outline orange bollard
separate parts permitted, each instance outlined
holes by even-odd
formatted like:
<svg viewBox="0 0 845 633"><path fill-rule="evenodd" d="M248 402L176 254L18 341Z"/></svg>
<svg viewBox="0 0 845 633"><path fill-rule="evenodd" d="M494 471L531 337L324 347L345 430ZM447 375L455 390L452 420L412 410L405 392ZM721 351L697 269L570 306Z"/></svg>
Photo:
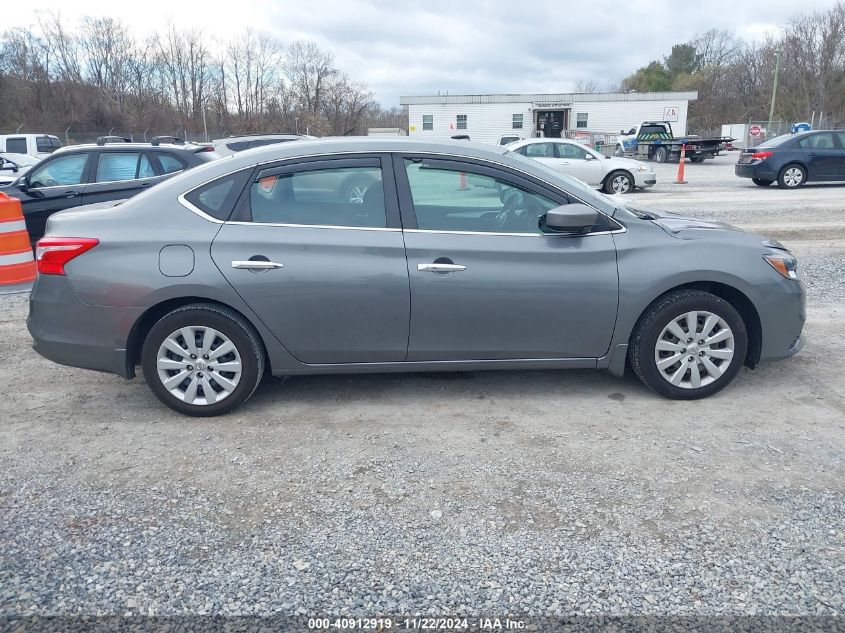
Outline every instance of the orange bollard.
<svg viewBox="0 0 845 633"><path fill-rule="evenodd" d="M5 286L29 283L35 280L36 274L36 267L23 215L20 201L0 192L0 286Z"/></svg>
<svg viewBox="0 0 845 633"><path fill-rule="evenodd" d="M682 144L681 152L680 156L677 176L675 184L688 184L684 177L685 167L685 144Z"/></svg>

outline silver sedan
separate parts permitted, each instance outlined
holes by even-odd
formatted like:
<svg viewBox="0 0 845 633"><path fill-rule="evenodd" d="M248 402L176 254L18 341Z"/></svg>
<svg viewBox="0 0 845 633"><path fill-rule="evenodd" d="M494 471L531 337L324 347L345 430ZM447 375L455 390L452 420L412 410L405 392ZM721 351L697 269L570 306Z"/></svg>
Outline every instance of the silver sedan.
<svg viewBox="0 0 845 633"><path fill-rule="evenodd" d="M782 245L722 224L629 209L580 182L506 149L411 140L358 138L299 141L250 150L184 172L113 208L79 208L52 215L37 249L38 278L31 293L28 324L37 352L59 363L134 377L139 365L152 392L166 405L187 415L221 415L248 400L265 375L502 369L597 368L622 376L628 366L649 388L669 398L690 399L711 395L728 385L742 367L789 356L800 350L805 292L795 258ZM349 179L368 183L362 195L350 198L344 188Z"/></svg>

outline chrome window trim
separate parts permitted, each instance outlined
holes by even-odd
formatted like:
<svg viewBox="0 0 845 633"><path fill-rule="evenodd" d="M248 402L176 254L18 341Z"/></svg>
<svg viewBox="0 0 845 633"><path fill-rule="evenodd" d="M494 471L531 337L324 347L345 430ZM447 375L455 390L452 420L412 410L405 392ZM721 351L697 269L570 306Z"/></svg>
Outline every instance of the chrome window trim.
<svg viewBox="0 0 845 633"><path fill-rule="evenodd" d="M367 227L340 225L329 225L281 223L268 223L235 221L225 221L226 225L246 226L271 227L298 228L329 229L354 230L365 231L392 232L401 232L403 229L388 227Z"/></svg>
<svg viewBox="0 0 845 633"><path fill-rule="evenodd" d="M403 229L407 233L427 233L438 234L461 235L496 236L543 238L584 237L599 235L621 234L628 231L623 225L622 228L610 230L592 232L583 234L561 233L524 233L468 231L433 230L423 229Z"/></svg>
<svg viewBox="0 0 845 633"><path fill-rule="evenodd" d="M187 200L185 196L198 189L214 181L231 175L245 169L256 168L285 161L357 154L409 154L438 157L448 157L480 162L505 168L546 184L554 190L560 192L589 207L621 226L621 229L587 234L583 236L604 234L623 233L628 230L620 222L607 213L597 208L576 195L539 176L502 162L454 153L403 150L383 151L370 149L366 150L353 150L318 153L267 160L251 165L241 166L229 172L216 176L196 185L178 196L177 201L189 210L207 220L217 224L225 223L205 213ZM349 228L361 230L404 230L389 228L346 227L327 226L323 228ZM276 226L309 227L313 225L260 224L264 226ZM499 233L499 235L535 236L535 234L521 234ZM250 222L224 222L230 224L255 224ZM456 233L460 234L463 232L437 231L429 232ZM477 232L483 235L495 235L497 233ZM409 231L430 231L415 229L403 229ZM544 237L541 233L536 236Z"/></svg>

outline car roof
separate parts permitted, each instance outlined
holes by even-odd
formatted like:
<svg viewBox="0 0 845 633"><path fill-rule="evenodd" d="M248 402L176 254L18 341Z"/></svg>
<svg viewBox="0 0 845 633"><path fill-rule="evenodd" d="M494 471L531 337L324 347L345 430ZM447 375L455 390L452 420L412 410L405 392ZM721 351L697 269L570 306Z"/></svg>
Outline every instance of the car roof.
<svg viewBox="0 0 845 633"><path fill-rule="evenodd" d="M439 141L404 137L363 137L327 137L316 139L304 139L298 142L267 145L238 152L229 159L235 161L238 166L299 157L316 156L321 154L377 152L411 152L449 154L480 158L499 158L509 150L495 145L484 145L476 142L458 141L452 139Z"/></svg>

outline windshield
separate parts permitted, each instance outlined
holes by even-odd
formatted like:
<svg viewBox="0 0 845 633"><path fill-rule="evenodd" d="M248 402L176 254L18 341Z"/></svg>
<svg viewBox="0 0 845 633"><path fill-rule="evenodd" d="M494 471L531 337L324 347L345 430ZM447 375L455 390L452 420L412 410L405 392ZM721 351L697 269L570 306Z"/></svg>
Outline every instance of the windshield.
<svg viewBox="0 0 845 633"><path fill-rule="evenodd" d="M626 208L623 202L616 197L612 197L599 192L580 180L557 171L536 160L526 157L514 151L508 151L507 156L521 162L532 171L542 173L542 178L558 186L562 189L571 193L585 202L597 208L608 215L613 215L616 210Z"/></svg>

